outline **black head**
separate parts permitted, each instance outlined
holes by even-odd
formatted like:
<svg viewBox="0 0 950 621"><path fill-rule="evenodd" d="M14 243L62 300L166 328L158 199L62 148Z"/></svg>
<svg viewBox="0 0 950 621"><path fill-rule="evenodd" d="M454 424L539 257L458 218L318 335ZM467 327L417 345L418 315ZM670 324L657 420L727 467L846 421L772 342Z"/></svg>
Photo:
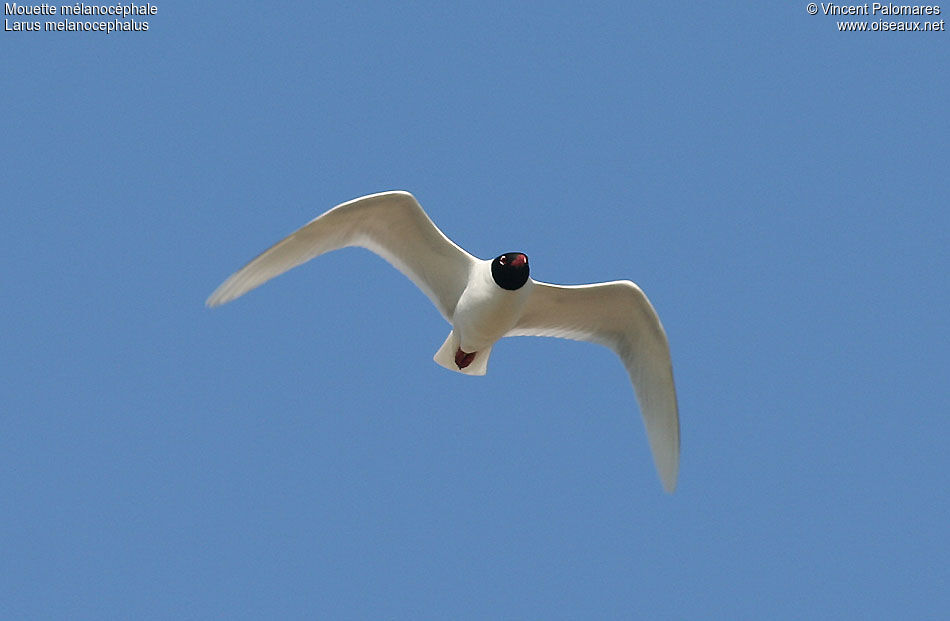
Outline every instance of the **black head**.
<svg viewBox="0 0 950 621"><path fill-rule="evenodd" d="M528 258L524 253L510 252L497 257L492 261L491 270L493 279L498 286L507 290L516 290L522 287L527 281L529 277L529 271Z"/></svg>

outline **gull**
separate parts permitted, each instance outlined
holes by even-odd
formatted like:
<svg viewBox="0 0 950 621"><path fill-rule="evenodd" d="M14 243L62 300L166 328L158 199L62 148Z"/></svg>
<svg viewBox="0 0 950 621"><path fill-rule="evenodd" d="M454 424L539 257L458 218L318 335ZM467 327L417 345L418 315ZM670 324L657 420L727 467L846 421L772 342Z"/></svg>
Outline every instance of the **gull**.
<svg viewBox="0 0 950 621"><path fill-rule="evenodd" d="M269 280L324 253L346 247L363 247L379 255L408 277L426 295L453 328L434 356L434 361L446 369L469 375L485 375L493 345L501 338L512 336L548 336L591 342L608 347L619 356L631 380L645 427L655 466L664 489L671 494L676 486L680 450L678 410L668 341L658 315L642 290L629 280L577 285L557 285L531 279L527 254L507 251L490 260L479 259L458 246L437 228L410 192L390 191L357 198L334 207L269 248L223 282L205 302L210 308L232 301Z"/></svg>

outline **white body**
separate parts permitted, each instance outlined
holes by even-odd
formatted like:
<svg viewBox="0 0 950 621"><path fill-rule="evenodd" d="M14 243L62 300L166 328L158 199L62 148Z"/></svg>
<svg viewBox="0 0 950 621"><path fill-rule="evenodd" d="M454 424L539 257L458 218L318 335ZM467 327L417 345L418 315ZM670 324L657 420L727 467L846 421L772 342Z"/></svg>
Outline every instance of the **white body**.
<svg viewBox="0 0 950 621"><path fill-rule="evenodd" d="M628 280L567 287L530 280L516 290L501 289L492 278L491 262L477 259L452 242L432 222L409 192L387 192L367 196L336 206L271 247L225 281L206 301L212 307L236 298L276 276L325 252L348 246L362 246L382 256L413 281L429 298L453 328L433 359L444 368L470 375L485 375L492 345L504 336L549 336L594 342L611 348L621 359L633 383L656 466L665 489L672 493L676 484L679 456L679 421L670 355L665 332L653 307L638 286ZM476 355L469 365L459 369L455 357L458 350Z"/></svg>
<svg viewBox="0 0 950 621"><path fill-rule="evenodd" d="M459 299L451 321L453 329L434 357L435 362L448 369L469 375L484 375L487 371L487 364L493 344L514 328L533 289L533 281L529 280L525 285L514 291L500 289L495 283L491 275L491 261L479 261L472 266L467 285ZM465 352L478 352L471 365L460 369L455 362L455 352L459 349Z"/></svg>

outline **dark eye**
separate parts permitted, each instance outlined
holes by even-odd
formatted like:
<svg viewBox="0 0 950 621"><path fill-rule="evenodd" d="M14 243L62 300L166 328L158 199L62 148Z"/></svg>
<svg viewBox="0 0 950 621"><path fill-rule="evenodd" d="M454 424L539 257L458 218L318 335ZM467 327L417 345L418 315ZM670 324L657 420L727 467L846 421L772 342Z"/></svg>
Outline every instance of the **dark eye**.
<svg viewBox="0 0 950 621"><path fill-rule="evenodd" d="M502 266L503 265L505 264L507 259L505 259L507 258L503 255L499 257L499 262Z"/></svg>

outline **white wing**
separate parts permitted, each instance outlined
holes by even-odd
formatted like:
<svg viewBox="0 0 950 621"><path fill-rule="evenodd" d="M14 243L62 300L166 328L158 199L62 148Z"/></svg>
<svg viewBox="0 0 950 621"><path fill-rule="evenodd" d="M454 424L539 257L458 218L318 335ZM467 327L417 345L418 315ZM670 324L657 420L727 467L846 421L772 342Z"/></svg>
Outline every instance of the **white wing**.
<svg viewBox="0 0 950 621"><path fill-rule="evenodd" d="M675 489L679 463L679 430L678 411L668 341L657 314L641 289L629 280L574 286L561 286L535 281L534 289L517 324L506 336L551 336L593 342L607 346L619 355L632 381L645 425L655 464L664 487L670 494Z"/></svg>
<svg viewBox="0 0 950 621"><path fill-rule="evenodd" d="M222 283L205 303L212 307L229 302L284 272L324 253L348 246L364 247L380 255L414 282L429 298L447 320L451 320L457 302L467 283L470 269L477 260L446 237L432 222L412 195L407 192L394 191L370 195L340 204L310 222L264 252Z"/></svg>

